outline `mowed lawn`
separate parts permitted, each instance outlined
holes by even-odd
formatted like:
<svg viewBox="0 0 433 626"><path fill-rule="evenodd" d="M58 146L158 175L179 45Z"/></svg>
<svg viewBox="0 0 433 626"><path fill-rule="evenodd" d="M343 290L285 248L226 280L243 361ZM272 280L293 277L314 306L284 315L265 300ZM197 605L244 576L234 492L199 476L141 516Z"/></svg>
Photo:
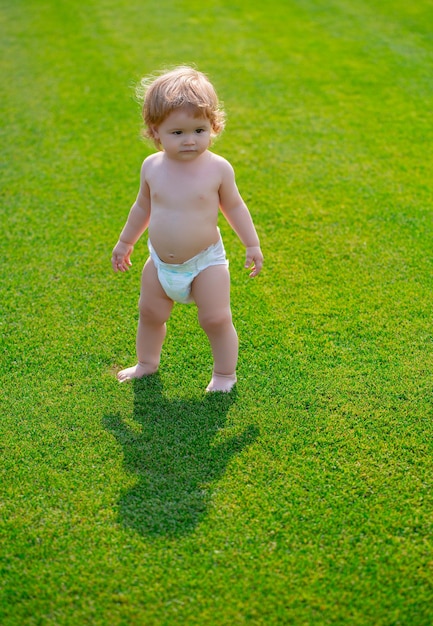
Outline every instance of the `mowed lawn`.
<svg viewBox="0 0 433 626"><path fill-rule="evenodd" d="M2 8L2 117L1 308L0 623L4 626L153 626L322 625L429 626L433 623L432 300L433 278L432 178L433 104L433 6L429 0L234 0L158 0L4 0ZM182 63L195 64L210 76L224 102L228 120L226 131L213 148L232 162L241 191L255 219L266 259L263 274L252 282L243 268L244 249L223 219L220 224L231 263L233 313L241 344L237 389L232 394L204 394L213 364L194 306L175 306L158 375L132 384L118 385L114 373L134 362L140 270L146 258L146 237L137 245L128 275L113 275L110 254L137 191L141 160L154 149L140 139L141 121L133 86L143 74Z"/></svg>

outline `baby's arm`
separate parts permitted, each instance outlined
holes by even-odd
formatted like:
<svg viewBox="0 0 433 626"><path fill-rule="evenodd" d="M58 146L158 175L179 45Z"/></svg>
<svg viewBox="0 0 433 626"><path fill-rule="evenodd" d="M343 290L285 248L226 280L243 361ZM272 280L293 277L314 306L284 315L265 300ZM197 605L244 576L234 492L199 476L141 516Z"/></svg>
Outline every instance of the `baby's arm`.
<svg viewBox="0 0 433 626"><path fill-rule="evenodd" d="M150 218L150 193L148 185L145 179L145 163L142 164L140 189L136 199L130 210L127 220L117 243L112 252L112 267L115 272L119 271L123 272L129 269L132 264L130 258L135 244L148 226Z"/></svg>
<svg viewBox="0 0 433 626"><path fill-rule="evenodd" d="M238 236L241 241L246 247L246 268L253 267L249 277L255 277L261 270L263 263L263 255L261 251L259 239L250 213L238 190L235 180L234 171L231 165L223 159L222 164L222 181L219 192L220 194L220 204L221 210L229 223Z"/></svg>

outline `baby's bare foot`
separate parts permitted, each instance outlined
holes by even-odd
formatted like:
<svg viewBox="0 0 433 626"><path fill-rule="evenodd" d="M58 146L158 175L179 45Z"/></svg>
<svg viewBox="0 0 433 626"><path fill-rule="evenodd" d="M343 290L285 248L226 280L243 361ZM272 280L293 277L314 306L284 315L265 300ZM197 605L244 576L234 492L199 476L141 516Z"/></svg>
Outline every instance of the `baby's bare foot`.
<svg viewBox="0 0 433 626"><path fill-rule="evenodd" d="M236 374L227 375L219 374L214 372L210 382L206 389L206 392L230 392L237 381Z"/></svg>
<svg viewBox="0 0 433 626"><path fill-rule="evenodd" d="M118 382L124 382L135 378L139 379L145 376L149 376L157 371L157 368L149 364L138 363L138 364L132 367L127 368L118 372L117 376Z"/></svg>

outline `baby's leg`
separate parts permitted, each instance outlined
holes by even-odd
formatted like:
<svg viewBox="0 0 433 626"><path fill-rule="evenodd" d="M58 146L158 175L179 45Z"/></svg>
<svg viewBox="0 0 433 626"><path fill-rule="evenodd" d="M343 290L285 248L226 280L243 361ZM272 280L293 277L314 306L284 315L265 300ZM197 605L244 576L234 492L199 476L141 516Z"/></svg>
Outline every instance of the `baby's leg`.
<svg viewBox="0 0 433 626"><path fill-rule="evenodd" d="M158 280L156 269L151 259L148 259L143 270L141 284L141 291L139 305L139 319L136 344L138 363L134 366L123 370L118 373L117 377L120 382L153 374L157 371L159 365L162 346L166 335L166 322L170 315L173 305L173 301L167 297Z"/></svg>
<svg viewBox="0 0 433 626"><path fill-rule="evenodd" d="M197 305L200 324L207 335L211 345L214 361L214 368L212 378L206 391L220 391L229 392L236 382L236 369L238 354L238 340L236 331L233 325L230 304L230 278L228 268L223 265L216 265L203 270L194 280L192 288L192 294Z"/></svg>

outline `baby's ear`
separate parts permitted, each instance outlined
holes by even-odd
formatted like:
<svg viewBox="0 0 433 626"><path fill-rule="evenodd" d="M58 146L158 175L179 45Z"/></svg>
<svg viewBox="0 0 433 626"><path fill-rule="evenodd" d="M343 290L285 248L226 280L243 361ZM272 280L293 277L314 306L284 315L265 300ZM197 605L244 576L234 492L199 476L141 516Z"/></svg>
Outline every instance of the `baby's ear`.
<svg viewBox="0 0 433 626"><path fill-rule="evenodd" d="M160 141L159 134L157 128L158 127L152 126L151 125L150 129L153 139L154 139L159 142Z"/></svg>

